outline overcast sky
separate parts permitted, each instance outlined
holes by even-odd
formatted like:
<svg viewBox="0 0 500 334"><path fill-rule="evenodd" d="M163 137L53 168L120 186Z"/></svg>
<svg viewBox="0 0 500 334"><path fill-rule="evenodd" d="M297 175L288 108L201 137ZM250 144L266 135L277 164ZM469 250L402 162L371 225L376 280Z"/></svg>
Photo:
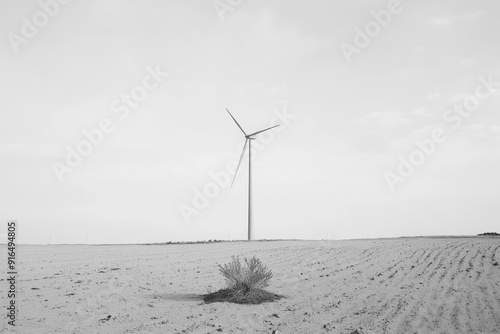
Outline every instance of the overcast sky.
<svg viewBox="0 0 500 334"><path fill-rule="evenodd" d="M72 1L67 3L47 1L1 1L0 6L0 96L0 217L4 239L8 219L18 220L20 243L87 243L120 243L161 242L173 240L246 239L248 160L244 162L233 187L227 186L228 166L238 160L244 137L224 109L229 108L247 134L278 123L282 126L257 139L253 168L254 234L256 238L342 239L423 235L465 235L500 229L499 185L500 155L500 42L499 2L491 1L295 1L211 1ZM219 186L212 181L218 175Z"/></svg>

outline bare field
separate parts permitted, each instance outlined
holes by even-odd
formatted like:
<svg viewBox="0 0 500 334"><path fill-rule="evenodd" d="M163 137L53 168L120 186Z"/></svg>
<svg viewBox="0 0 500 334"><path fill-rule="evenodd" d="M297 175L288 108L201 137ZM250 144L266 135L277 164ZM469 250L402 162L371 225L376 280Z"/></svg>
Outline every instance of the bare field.
<svg viewBox="0 0 500 334"><path fill-rule="evenodd" d="M500 238L488 237L442 238L412 238L336 241L301 241L235 242L184 245L62 246L20 246L18 258L20 262L17 301L19 313L17 321L17 333L348 333L487 333L500 333ZM274 277L268 290L286 296L277 302L258 305L240 305L225 303L203 304L200 295L223 287L223 280L216 266L230 261L232 255L257 256L273 271ZM8 301L2 292L2 305ZM2 277L2 287L8 283Z"/></svg>

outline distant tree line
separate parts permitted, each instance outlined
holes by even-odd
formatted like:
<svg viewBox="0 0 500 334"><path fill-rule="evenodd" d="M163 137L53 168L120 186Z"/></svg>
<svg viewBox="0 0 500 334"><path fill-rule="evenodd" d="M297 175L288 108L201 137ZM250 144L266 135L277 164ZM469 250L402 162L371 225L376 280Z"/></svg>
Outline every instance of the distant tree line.
<svg viewBox="0 0 500 334"><path fill-rule="evenodd" d="M147 245L160 245L179 244L194 244L213 243L223 242L226 240L213 240L211 239L207 241L206 240L198 241L171 241L159 243L147 243Z"/></svg>
<svg viewBox="0 0 500 334"><path fill-rule="evenodd" d="M484 232L486 233L478 234L478 236L500 236L500 234L495 232Z"/></svg>

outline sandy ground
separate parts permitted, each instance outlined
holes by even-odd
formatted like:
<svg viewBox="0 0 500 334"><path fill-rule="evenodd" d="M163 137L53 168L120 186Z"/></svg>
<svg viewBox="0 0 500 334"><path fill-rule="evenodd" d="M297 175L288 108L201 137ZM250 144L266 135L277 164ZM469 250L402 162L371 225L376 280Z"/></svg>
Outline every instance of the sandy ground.
<svg viewBox="0 0 500 334"><path fill-rule="evenodd" d="M16 329L20 333L500 333L500 250L500 238L414 238L338 241L233 242L209 244L152 246L127 245L123 246L19 246L19 276L17 302L19 312ZM268 290L287 297L277 302L258 305L238 305L226 303L203 304L198 295L224 287L216 265L229 262L232 255L257 256L273 271L274 277ZM7 293L1 292L2 306L7 304ZM4 292L7 284L3 276L0 283ZM4 316L3 329L8 328Z"/></svg>

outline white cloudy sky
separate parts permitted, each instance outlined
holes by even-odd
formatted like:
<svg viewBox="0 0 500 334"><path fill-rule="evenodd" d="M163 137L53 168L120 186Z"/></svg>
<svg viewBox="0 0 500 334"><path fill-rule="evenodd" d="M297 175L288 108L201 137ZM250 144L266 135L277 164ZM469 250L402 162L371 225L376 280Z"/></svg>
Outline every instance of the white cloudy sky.
<svg viewBox="0 0 500 334"><path fill-rule="evenodd" d="M161 242L172 240L246 239L247 163L232 188L226 187L187 223L179 208L193 205L194 194L211 182L210 174L224 171L228 162L238 159L243 137L224 109L228 107L249 133L274 124L276 112L293 115L256 156L253 170L255 233L256 238L346 238L389 237L405 235L472 234L499 229L500 87L476 108L457 130L442 120L445 111L474 93L484 77L500 81L500 45L498 41L500 4L496 0L464 1L401 0L401 12L392 16L390 23L348 62L340 49L341 42L353 44L356 28L363 30L373 19L370 12L387 9L387 1L243 1L220 18L211 0L199 1L73 1L61 7L48 23L14 49L11 36L22 36L24 23L41 17L39 1L1 1L0 6L0 87L2 106L0 113L0 221L15 219L19 222L19 242L35 243L85 243L88 234L89 243ZM414 141L429 138L436 127L444 129L448 139L392 193L383 173L398 171L398 156L408 157L417 147ZM95 128L108 117L116 128L60 183L52 168L53 162L65 163L68 146L74 148L84 139L81 131ZM150 65L170 74L125 120L111 110L112 102L141 83Z"/></svg>

